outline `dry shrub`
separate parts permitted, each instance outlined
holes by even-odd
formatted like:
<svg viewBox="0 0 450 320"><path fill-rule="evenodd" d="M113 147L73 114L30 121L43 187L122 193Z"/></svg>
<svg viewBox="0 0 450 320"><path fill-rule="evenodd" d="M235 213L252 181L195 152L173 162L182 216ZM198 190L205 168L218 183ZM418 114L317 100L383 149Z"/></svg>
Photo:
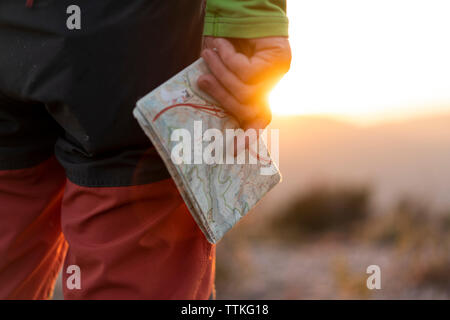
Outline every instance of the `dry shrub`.
<svg viewBox="0 0 450 320"><path fill-rule="evenodd" d="M336 232L349 231L356 223L365 220L369 213L369 208L370 192L368 188L360 187L343 187L336 189L325 188L324 187L313 189L291 203L289 207L276 218L273 225L279 233L299 236L306 235L316 235L331 231Z"/></svg>

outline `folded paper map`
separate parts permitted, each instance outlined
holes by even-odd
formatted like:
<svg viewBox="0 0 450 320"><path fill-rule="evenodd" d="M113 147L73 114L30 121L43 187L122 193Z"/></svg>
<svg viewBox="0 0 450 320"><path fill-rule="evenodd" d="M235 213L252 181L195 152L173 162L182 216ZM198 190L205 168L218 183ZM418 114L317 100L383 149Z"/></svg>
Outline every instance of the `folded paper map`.
<svg viewBox="0 0 450 320"><path fill-rule="evenodd" d="M229 150L222 153L217 148L211 153L211 143L217 141L221 134L225 137L239 127L238 122L212 99L197 87L197 79L201 75L209 72L204 60L200 59L139 100L133 114L159 153L166 165L195 221L211 243L216 243L272 188L280 181L281 177L277 167L268 154L263 134L249 143L246 148L234 150L231 157ZM239 161L229 162L230 158L238 158L244 152L245 163ZM237 139L226 139L225 147ZM183 144L189 146L189 150L184 149L178 152ZM214 134L206 135L208 130ZM216 160L211 162L211 157ZM211 155L208 159L207 154Z"/></svg>

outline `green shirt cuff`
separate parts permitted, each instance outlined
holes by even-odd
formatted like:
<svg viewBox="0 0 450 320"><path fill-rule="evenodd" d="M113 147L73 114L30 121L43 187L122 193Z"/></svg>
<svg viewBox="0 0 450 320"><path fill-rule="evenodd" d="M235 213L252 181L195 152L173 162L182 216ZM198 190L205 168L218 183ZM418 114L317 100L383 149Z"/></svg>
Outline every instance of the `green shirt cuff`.
<svg viewBox="0 0 450 320"><path fill-rule="evenodd" d="M206 36L240 38L257 38L275 36L288 36L288 17L276 17L272 16L262 17L263 16L255 17L242 17L238 18L222 17L208 15L205 17L204 34Z"/></svg>

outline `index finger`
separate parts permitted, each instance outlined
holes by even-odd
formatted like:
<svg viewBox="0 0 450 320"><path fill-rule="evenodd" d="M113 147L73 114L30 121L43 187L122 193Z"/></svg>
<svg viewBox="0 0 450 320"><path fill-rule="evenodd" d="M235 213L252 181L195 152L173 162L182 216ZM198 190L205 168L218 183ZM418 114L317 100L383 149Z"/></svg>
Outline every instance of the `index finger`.
<svg viewBox="0 0 450 320"><path fill-rule="evenodd" d="M223 38L218 38L214 40L214 44L221 59L228 69L241 79L244 83L252 83L259 78L266 72L271 69L271 63L264 60L257 54L251 57L249 57L244 54L237 51L231 42Z"/></svg>

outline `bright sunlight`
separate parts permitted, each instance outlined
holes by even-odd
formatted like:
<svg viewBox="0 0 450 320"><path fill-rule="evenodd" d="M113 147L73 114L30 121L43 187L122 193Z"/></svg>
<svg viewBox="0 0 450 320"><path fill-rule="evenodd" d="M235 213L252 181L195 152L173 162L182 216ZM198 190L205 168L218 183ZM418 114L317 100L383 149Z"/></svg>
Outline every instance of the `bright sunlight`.
<svg viewBox="0 0 450 320"><path fill-rule="evenodd" d="M368 122L397 118L409 117L416 114L435 113L450 109L450 43L449 39L450 21L448 14L450 10L450 2L446 0L380 0L376 1L360 0L289 0L288 5L288 14L290 18L290 38L293 51L293 60L291 70L272 92L270 98L272 111L277 115L306 114L332 115L357 121Z"/></svg>

